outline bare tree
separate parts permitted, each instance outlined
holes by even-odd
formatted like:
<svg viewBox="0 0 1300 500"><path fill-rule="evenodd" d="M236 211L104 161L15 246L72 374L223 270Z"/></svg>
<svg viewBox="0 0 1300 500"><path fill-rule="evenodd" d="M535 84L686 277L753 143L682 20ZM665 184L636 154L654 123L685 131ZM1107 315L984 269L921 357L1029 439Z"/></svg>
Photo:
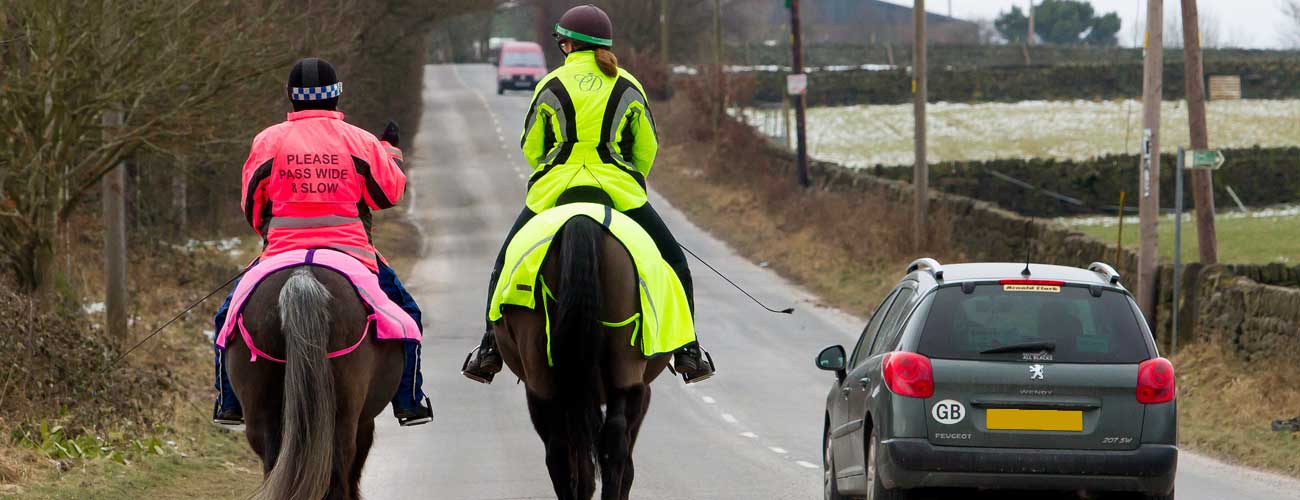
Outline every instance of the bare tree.
<svg viewBox="0 0 1300 500"><path fill-rule="evenodd" d="M1281 32L1284 39L1284 43L1293 48L1300 47L1300 0L1279 0L1278 7L1283 19L1279 21L1281 24Z"/></svg>
<svg viewBox="0 0 1300 500"><path fill-rule="evenodd" d="M0 50L0 124L5 130L5 145L0 152L0 260L26 289L38 289L46 283L45 274L56 251L54 234L111 168L131 155L165 155L238 140L246 144L257 122L241 110L274 108L264 104L283 95L282 84L272 86L265 76L286 69L301 49L321 36L288 35L282 23L297 25L305 32L350 36L312 14L350 5L345 1L319 1L290 6L274 0L234 4L187 0L89 0L78 2L9 2L1 19L7 38ZM105 135L99 116L110 111L122 111L126 120L119 129Z"/></svg>

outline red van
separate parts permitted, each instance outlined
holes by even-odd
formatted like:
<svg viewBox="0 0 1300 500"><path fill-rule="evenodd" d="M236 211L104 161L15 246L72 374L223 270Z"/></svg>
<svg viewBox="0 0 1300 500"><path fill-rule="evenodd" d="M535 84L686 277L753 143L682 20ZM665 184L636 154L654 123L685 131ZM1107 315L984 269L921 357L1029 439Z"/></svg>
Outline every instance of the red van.
<svg viewBox="0 0 1300 500"><path fill-rule="evenodd" d="M497 94L503 94L506 89L521 89L532 90L547 72L547 68L541 46L536 43L528 42L509 41L502 44L497 69Z"/></svg>

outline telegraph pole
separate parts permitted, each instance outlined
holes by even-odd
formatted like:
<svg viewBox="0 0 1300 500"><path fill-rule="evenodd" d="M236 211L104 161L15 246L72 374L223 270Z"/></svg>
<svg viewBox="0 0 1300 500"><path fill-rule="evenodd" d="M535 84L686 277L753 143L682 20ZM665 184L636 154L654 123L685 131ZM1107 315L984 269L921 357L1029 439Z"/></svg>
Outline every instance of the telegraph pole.
<svg viewBox="0 0 1300 500"><path fill-rule="evenodd" d="M811 186L807 168L806 113L806 89L795 97L796 117L797 161L797 174L799 184L803 187ZM789 0L791 16L793 75L804 75L800 13L800 0Z"/></svg>
<svg viewBox="0 0 1300 500"><path fill-rule="evenodd" d="M1026 43L1028 45L1034 45L1034 12L1033 14L1034 6L1034 0L1029 0Z"/></svg>
<svg viewBox="0 0 1300 500"><path fill-rule="evenodd" d="M926 106L927 94L926 68L925 17L925 0L914 0L913 16L914 22L913 69L914 119L914 201L913 214L914 248L918 251L922 250L926 243L928 204L928 182Z"/></svg>
<svg viewBox="0 0 1300 500"><path fill-rule="evenodd" d="M128 299L127 280L127 254L124 193L125 185L125 170L123 162L119 162L102 180L103 213L105 229L106 321L106 328L111 337L119 340L124 343L128 340L128 329L127 306ZM108 111L103 113L101 120L107 136L118 132L123 123L123 113L119 111Z"/></svg>
<svg viewBox="0 0 1300 500"><path fill-rule="evenodd" d="M1160 174L1159 133L1162 93L1163 51L1163 17L1162 0L1148 0L1147 25L1147 34L1144 46L1143 110L1144 127L1139 169L1139 204L1140 242L1138 260L1138 303L1148 321L1154 321L1156 298L1155 280L1157 275L1158 255L1159 180Z"/></svg>
<svg viewBox="0 0 1300 500"><path fill-rule="evenodd" d="M1182 13L1185 80L1190 136L1190 145L1193 150L1208 150L1208 134L1207 130L1202 58L1199 29L1197 5L1196 0L1181 0ZM1192 187L1196 218L1200 263L1207 265L1216 264L1218 260L1214 202L1211 169L1197 169L1192 171Z"/></svg>

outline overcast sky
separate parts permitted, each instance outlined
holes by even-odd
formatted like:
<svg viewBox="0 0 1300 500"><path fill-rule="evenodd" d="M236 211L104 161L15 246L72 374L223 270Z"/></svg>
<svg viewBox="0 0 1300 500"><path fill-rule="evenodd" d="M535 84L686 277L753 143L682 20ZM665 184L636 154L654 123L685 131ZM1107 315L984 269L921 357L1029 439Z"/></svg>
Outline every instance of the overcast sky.
<svg viewBox="0 0 1300 500"><path fill-rule="evenodd" d="M1218 24L1217 36L1219 45L1239 47L1268 48L1282 48L1287 45L1287 30L1278 6L1284 0L1200 0L1198 6L1205 20ZM1027 9L1030 0L926 0L927 10L934 13L947 14L950 2L953 16L965 19L990 19L1018 4L1023 11ZM1121 45L1134 46L1134 26L1145 22L1146 0L1091 0L1092 6L1101 13L1116 12L1122 18L1122 27L1119 36ZM1165 19L1180 16L1180 0L1164 0ZM911 6L913 1L905 0L884 0L893 3ZM1141 45L1141 37L1139 32L1137 44ZM1212 42L1205 39L1207 46ZM1207 32L1213 28L1206 27Z"/></svg>

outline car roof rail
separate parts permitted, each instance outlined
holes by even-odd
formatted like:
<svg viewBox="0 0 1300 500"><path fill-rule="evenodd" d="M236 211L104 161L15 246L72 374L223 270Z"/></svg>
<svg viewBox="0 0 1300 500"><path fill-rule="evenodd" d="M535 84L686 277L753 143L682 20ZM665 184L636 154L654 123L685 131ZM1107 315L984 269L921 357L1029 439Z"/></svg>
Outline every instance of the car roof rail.
<svg viewBox="0 0 1300 500"><path fill-rule="evenodd" d="M1120 275L1114 268L1107 264L1102 262L1094 262L1088 266L1088 270L1104 276L1110 284L1118 284L1120 280Z"/></svg>
<svg viewBox="0 0 1300 500"><path fill-rule="evenodd" d="M912 262L907 269L907 273L909 274L915 271L921 270L930 272L936 280L943 280L943 269L941 264L936 260L932 258L921 258Z"/></svg>

